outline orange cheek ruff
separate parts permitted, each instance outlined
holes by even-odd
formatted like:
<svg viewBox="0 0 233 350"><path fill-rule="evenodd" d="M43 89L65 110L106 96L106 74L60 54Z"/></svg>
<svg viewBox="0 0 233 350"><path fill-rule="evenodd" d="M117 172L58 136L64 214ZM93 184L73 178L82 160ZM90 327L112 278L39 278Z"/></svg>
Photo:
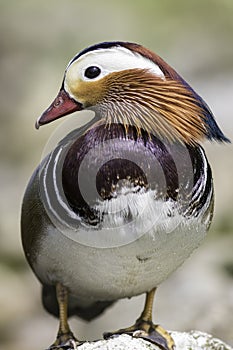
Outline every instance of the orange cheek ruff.
<svg viewBox="0 0 233 350"><path fill-rule="evenodd" d="M192 91L180 82L170 78L162 79L152 74L147 70L137 69L131 69L119 72L115 72L96 82L96 89L94 92L94 98L100 101L100 105L104 106L102 117L106 118L109 125L112 121L121 123L125 125L134 125L139 129L141 128L150 133L155 133L161 137L171 141L178 140L190 144L194 144L200 142L206 135L206 128L204 112L193 95ZM100 87L105 92L100 95Z"/></svg>

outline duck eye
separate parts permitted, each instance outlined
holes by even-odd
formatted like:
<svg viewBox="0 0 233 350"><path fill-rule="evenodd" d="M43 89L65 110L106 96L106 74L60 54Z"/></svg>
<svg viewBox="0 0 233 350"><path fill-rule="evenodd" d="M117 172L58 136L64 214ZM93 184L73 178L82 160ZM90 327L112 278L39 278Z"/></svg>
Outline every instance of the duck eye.
<svg viewBox="0 0 233 350"><path fill-rule="evenodd" d="M85 76L86 77L90 79L93 79L100 75L101 71L99 67L95 66L91 66L86 69L84 74Z"/></svg>

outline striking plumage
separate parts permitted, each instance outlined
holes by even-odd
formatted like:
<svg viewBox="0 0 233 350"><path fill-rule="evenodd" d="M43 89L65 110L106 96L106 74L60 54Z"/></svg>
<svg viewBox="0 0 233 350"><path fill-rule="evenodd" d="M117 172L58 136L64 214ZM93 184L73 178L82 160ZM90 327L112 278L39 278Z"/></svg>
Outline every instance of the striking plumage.
<svg viewBox="0 0 233 350"><path fill-rule="evenodd" d="M162 342L165 350L174 347L168 335L156 326L152 327L151 314L154 289L191 254L203 239L211 222L213 210L213 187L211 170L200 142L205 139L221 141L228 141L219 128L209 108L199 95L168 65L157 55L137 44L120 42L106 43L92 46L75 56L67 67L61 89L56 99L37 121L36 128L70 113L84 109L94 110L95 118L87 125L68 134L39 166L32 177L25 194L22 210L22 240L26 256L33 270L43 285L43 304L48 311L61 318L57 344L61 345L72 336L64 315L64 308L68 307L68 314L88 319L95 317L116 300L147 292L146 306L143 313L131 330L140 328L159 337L155 342Z"/></svg>

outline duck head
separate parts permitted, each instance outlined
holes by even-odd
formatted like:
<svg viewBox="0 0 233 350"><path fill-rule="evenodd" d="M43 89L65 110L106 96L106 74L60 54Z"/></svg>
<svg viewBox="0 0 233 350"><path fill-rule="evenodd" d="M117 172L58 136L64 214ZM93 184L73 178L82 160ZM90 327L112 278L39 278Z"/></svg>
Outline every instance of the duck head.
<svg viewBox="0 0 233 350"><path fill-rule="evenodd" d="M58 95L50 106L38 119L36 123L36 128L69 114L85 109L93 110L99 118L105 121L106 125L113 123L122 123L126 129L129 124L135 126L139 133L143 129L160 137L172 141L176 140L190 144L196 144L206 138L221 141L229 141L220 130L210 109L200 96L190 87L180 75L155 53L137 44L125 42L106 42L90 47L82 51L71 60L66 69L62 85Z"/></svg>

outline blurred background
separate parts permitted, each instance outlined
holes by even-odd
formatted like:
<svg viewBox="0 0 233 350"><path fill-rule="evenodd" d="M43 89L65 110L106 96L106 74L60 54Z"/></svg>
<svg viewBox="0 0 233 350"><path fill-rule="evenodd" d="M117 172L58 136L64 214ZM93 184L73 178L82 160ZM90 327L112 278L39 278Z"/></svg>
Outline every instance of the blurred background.
<svg viewBox="0 0 233 350"><path fill-rule="evenodd" d="M58 325L58 321L43 310L40 299L40 286L26 263L21 247L19 223L21 202L25 187L33 170L40 161L47 141L58 125L59 121L37 131L34 127L35 120L50 103L57 93L68 61L80 50L94 43L109 40L122 40L140 43L156 52L178 71L209 104L226 136L233 140L232 100L233 96L233 0L175 0L120 0L116 1L72 0L34 0L8 1L0 0L1 75L0 112L0 178L1 190L0 213L0 348L6 350L44 349L54 341ZM215 183L216 201L214 221L208 236L204 243L181 268L159 287L154 310L154 321L163 325L166 329L181 330L199 329L210 333L233 345L233 194L232 183L233 161L233 145L204 144L211 165ZM72 328L79 338L96 339L105 331L110 331L132 324L141 311L145 297L141 296L119 302L98 319L88 324L79 320L72 320Z"/></svg>

